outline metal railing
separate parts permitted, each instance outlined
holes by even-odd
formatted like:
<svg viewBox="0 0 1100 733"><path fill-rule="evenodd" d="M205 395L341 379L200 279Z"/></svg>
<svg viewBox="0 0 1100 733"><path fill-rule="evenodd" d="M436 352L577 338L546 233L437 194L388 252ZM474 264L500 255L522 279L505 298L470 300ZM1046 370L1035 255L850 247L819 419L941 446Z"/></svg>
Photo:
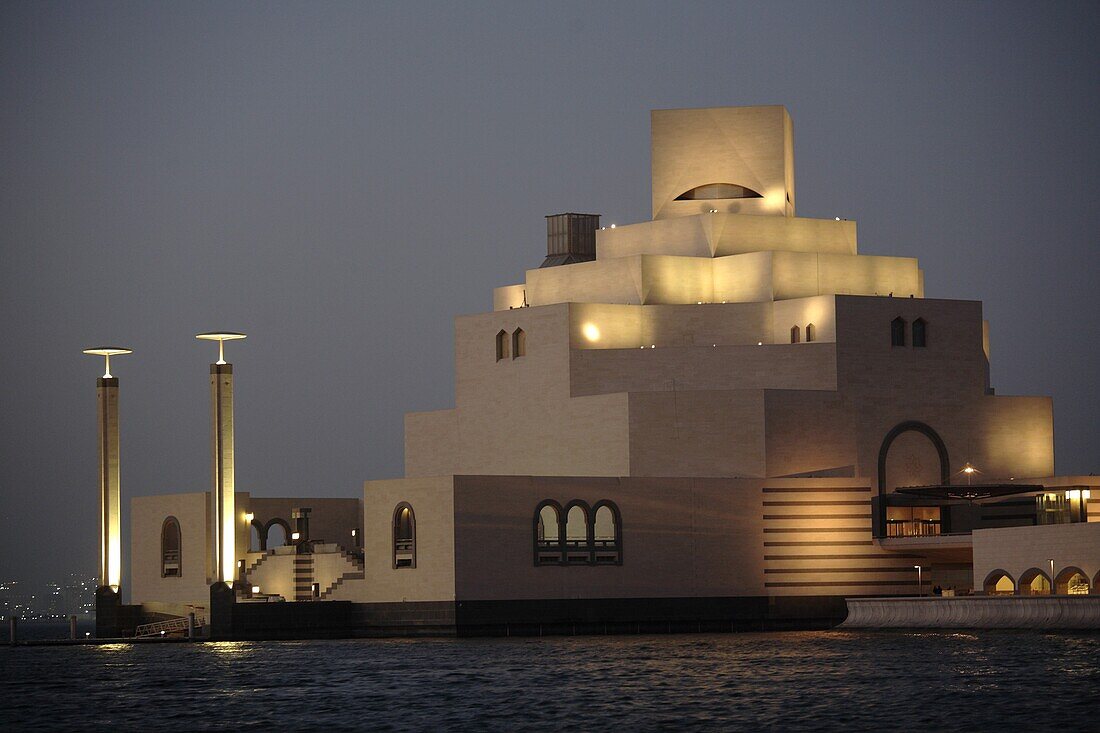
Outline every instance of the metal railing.
<svg viewBox="0 0 1100 733"><path fill-rule="evenodd" d="M888 519L886 523L887 527L887 537L925 537L941 535L941 524L940 520L919 519L915 520L908 520Z"/></svg>
<svg viewBox="0 0 1100 733"><path fill-rule="evenodd" d="M150 637L164 635L177 632L186 632L188 627L188 617L174 617L174 618L163 621L140 625L136 627L134 637ZM196 616L194 628L197 629L205 624L204 617Z"/></svg>

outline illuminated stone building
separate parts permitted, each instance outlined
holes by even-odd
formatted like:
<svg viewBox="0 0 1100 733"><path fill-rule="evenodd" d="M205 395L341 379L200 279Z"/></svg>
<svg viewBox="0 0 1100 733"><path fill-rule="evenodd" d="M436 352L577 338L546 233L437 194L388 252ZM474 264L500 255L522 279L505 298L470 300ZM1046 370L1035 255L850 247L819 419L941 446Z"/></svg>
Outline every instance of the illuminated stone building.
<svg viewBox="0 0 1100 733"><path fill-rule="evenodd" d="M358 633L723 629L827 625L844 618L844 596L1006 590L997 571L1012 577L1012 591L1056 550L1054 585L1072 568L1076 590L1095 589L1100 571L1100 523L1085 526L1098 477L1054 477L1052 403L1048 397L996 395L989 381L990 332L978 301L925 299L923 273L915 258L860 254L854 220L797 218L792 123L785 107L658 110L652 113L652 221L601 228L598 215L569 213L547 217L548 256L519 283L494 290L492 311L455 319L455 405L451 409L406 415L404 479L366 481L363 500L263 499L236 493L238 588L231 594L236 618L252 618L261 601L333 601L330 626ZM133 601L166 612L210 601L210 499L197 493L133 499ZM1018 568L987 567L1003 556L997 527L1011 527ZM1049 523L1081 525L1069 542Z"/></svg>

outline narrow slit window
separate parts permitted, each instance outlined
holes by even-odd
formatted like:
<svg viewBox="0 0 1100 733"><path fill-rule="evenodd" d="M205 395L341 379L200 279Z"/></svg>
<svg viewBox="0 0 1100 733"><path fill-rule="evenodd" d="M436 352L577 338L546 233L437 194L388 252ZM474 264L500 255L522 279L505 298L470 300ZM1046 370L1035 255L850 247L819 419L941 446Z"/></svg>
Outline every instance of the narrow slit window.
<svg viewBox="0 0 1100 733"><path fill-rule="evenodd" d="M496 336L496 361L500 361L509 358L509 336L507 332L501 329Z"/></svg>
<svg viewBox="0 0 1100 733"><path fill-rule="evenodd" d="M904 347L906 344L906 321L899 316L891 322L891 345L897 347Z"/></svg>
<svg viewBox="0 0 1100 733"><path fill-rule="evenodd" d="M812 342L816 340L816 329L814 324L811 323L806 326L805 335L806 336L805 341L808 342Z"/></svg>
<svg viewBox="0 0 1100 733"><path fill-rule="evenodd" d="M512 335L512 359L522 357L526 355L526 335L522 328L517 328Z"/></svg>
<svg viewBox="0 0 1100 733"><path fill-rule="evenodd" d="M922 318L917 318L912 325L912 346L918 348L926 347L927 331L927 322Z"/></svg>
<svg viewBox="0 0 1100 733"><path fill-rule="evenodd" d="M790 328L790 343L794 344L800 342L800 331L799 326L795 325Z"/></svg>

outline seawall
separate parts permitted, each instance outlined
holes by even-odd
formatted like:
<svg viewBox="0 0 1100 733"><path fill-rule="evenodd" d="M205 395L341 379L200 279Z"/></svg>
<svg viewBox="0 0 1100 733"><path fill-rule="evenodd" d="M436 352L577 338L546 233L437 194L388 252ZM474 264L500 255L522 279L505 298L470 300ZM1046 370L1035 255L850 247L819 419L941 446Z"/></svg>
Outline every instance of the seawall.
<svg viewBox="0 0 1100 733"><path fill-rule="evenodd" d="M839 628L921 628L976 629L1010 628L1047 630L1076 629L1100 630L1100 595L1055 596L988 596L881 598L847 598L848 616Z"/></svg>

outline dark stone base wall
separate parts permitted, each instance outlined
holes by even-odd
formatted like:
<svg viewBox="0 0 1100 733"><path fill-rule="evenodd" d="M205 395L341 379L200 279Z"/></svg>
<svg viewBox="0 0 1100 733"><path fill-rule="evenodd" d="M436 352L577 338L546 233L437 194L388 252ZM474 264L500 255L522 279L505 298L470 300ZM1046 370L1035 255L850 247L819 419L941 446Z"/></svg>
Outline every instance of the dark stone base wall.
<svg viewBox="0 0 1100 733"><path fill-rule="evenodd" d="M805 597L652 598L644 599L569 599L538 601L474 601L360 604L343 601L283 603L229 603L227 596L212 600L212 638L238 640L418 636L513 636L722 632L823 629L834 627L846 618L846 604L842 597L825 596Z"/></svg>
<svg viewBox="0 0 1100 733"><path fill-rule="evenodd" d="M95 600L96 606L96 637L101 639L114 638L133 637L135 628L142 622L142 610L140 606L122 604L120 595L108 587L99 587L96 592Z"/></svg>
<svg viewBox="0 0 1100 733"><path fill-rule="evenodd" d="M843 597L817 597L739 597L608 599L568 599L545 601L461 601L456 603L456 633L460 636L665 633L722 632L824 629L831 628L843 621L847 613Z"/></svg>

